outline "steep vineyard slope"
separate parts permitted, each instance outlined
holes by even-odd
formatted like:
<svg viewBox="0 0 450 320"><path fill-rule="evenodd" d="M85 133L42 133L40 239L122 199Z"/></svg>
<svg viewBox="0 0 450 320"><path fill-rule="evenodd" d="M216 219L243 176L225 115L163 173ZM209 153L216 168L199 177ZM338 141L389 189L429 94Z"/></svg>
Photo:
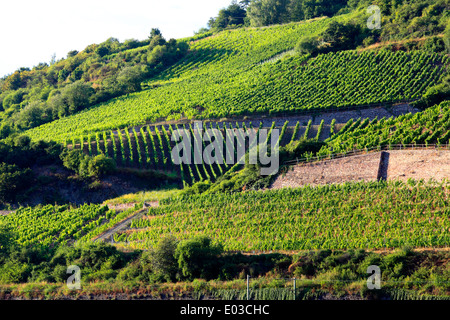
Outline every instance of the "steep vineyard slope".
<svg viewBox="0 0 450 320"><path fill-rule="evenodd" d="M86 204L76 208L66 205L61 206L51 205L21 208L15 212L4 216L0 216L0 222L7 224L17 231L17 237L14 241L19 245L27 246L34 245L49 245L73 243L74 241L83 242L89 242L94 238L102 234L119 223L128 219L138 213L142 206L138 206L124 211L116 210L108 210L107 206Z"/></svg>
<svg viewBox="0 0 450 320"><path fill-rule="evenodd" d="M371 121L358 119L354 121L349 121L345 127L326 141L327 145L318 152L318 156L327 157L332 154L345 152L357 149L370 148L381 146L404 144L449 144L450 136L450 101L445 101L440 104L421 112L414 114L406 114L396 118L389 118L375 119Z"/></svg>
<svg viewBox="0 0 450 320"><path fill-rule="evenodd" d="M131 229L115 236L115 241L120 241L122 246L129 248L148 248L154 245L162 235L170 234L180 239L187 239L200 235L206 235L219 243L224 244L226 250L241 250L245 251L258 250L291 250L360 248L379 249L386 247L419 246L445 246L449 244L449 184L426 184L414 182L404 183L398 181L394 183L389 182L353 183L349 184L264 191L254 191L242 193L205 195L176 198L161 202L159 207L150 209L147 216L132 222Z"/></svg>
<svg viewBox="0 0 450 320"><path fill-rule="evenodd" d="M383 162L385 174L383 178L406 180L410 178L427 180L431 178L441 180L450 177L450 153L449 149L450 139L450 102L446 101L425 111L413 114L409 113L396 118L392 117L372 120L364 119L350 120L341 130L325 140L326 145L314 156L310 153L304 153L304 157L284 164L296 165L277 178L272 188L296 187L308 184L318 184L339 183L362 180L373 181L379 179L380 163L380 152L364 155L352 156L354 151L371 150L375 151L383 149L387 157ZM434 144L438 150L390 150L407 147L410 149L425 148L430 144ZM324 160L314 163L302 163L321 159ZM350 156L347 158L335 159L343 156Z"/></svg>
<svg viewBox="0 0 450 320"><path fill-rule="evenodd" d="M150 81L147 90L115 99L82 112L33 129L26 132L33 139L40 139L61 141L82 134L139 125L160 119L178 119L182 117L215 118L256 113L270 114L314 110L323 110L415 99L422 96L426 89L440 80L448 63L448 57L417 52L410 54L399 52L368 52L359 53L352 51L326 54L313 58L306 56L287 54L281 59L269 59L282 53L291 50L301 38L317 34L324 30L331 21L349 19L344 15L338 17L264 28L246 28L222 32L212 37L203 39L191 44L190 54L157 78Z"/></svg>

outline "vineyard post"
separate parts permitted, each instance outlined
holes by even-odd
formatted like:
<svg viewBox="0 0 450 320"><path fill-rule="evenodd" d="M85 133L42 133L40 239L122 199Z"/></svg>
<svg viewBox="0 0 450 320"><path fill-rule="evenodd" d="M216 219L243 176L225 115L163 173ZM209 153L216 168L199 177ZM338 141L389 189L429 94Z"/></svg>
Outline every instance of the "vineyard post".
<svg viewBox="0 0 450 320"><path fill-rule="evenodd" d="M249 300L249 280L250 276L248 274L247 277L247 285L246 283L247 289L247 300Z"/></svg>
<svg viewBox="0 0 450 320"><path fill-rule="evenodd" d="M296 279L294 276L293 281L293 288L294 298L292 299L296 300Z"/></svg>

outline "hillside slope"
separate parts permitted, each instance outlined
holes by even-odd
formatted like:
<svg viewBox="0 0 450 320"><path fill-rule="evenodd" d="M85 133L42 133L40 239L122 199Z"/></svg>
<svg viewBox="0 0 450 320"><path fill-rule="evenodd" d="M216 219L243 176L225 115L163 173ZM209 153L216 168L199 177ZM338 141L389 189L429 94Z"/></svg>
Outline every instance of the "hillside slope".
<svg viewBox="0 0 450 320"><path fill-rule="evenodd" d="M341 153L357 149L370 148L381 146L400 144L430 144L437 143L442 145L450 143L450 101L444 101L442 103L415 114L409 113L396 118L386 118L371 120L373 121L359 119L355 121L351 121L338 133L329 138L326 142L327 143L318 153L319 156L327 157L329 155L336 153Z"/></svg>
<svg viewBox="0 0 450 320"><path fill-rule="evenodd" d="M316 58L287 54L279 60L279 54L293 49L300 38L320 34L332 21L344 21L350 19L350 14L336 17L264 28L247 28L225 31L213 36L191 43L190 52L185 58L148 83L149 89L115 99L79 113L25 132L34 140L40 139L61 141L81 134L138 125L160 119L199 118L217 118L256 113L274 113L316 109L326 110L335 108L414 99L421 97L427 88L439 82L448 63L448 57L434 54L418 53L413 54L384 52L377 54L373 52L358 53L354 51L325 54Z"/></svg>
<svg viewBox="0 0 450 320"><path fill-rule="evenodd" d="M152 247L162 235L170 234L180 239L190 239L199 235L206 235L218 243L224 244L225 250L241 250L245 251L258 250L294 250L358 248L371 249L380 249L386 247L401 247L405 245L422 246L446 246L449 242L448 183L435 184L391 182L371 182L277 190L255 191L227 194L202 195L176 198L162 201L159 207L150 209L147 217L133 221L131 229L115 236L115 241L120 241L123 247L144 249Z"/></svg>

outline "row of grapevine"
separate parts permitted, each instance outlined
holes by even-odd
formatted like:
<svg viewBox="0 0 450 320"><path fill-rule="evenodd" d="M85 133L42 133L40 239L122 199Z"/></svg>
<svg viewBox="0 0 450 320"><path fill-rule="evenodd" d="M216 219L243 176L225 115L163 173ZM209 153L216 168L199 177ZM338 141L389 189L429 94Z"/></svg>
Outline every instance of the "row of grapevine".
<svg viewBox="0 0 450 320"><path fill-rule="evenodd" d="M93 205L83 205L77 208L72 208L67 205L59 206L48 205L44 206L21 208L14 213L6 216L0 216L0 222L6 224L16 231L17 237L15 240L17 244L25 246L40 244L47 246L57 244L66 244L74 240L80 239L87 234L92 232L106 222L112 219L116 216L117 212L113 210L108 210L107 206Z"/></svg>
<svg viewBox="0 0 450 320"><path fill-rule="evenodd" d="M449 194L441 190L449 190L448 182L436 183L426 183L422 181L411 181L407 183L397 181L393 182L358 182L346 184L263 191L252 191L240 193L187 196L161 201L159 208L151 208L148 213L153 219L144 218L133 221L131 231L117 235L116 240L127 241L126 247L146 249L156 244L163 235L170 234L180 239L189 239L200 234L208 236L218 243L223 244L226 250L241 250L246 251L261 250L358 249L367 249L396 248L408 245L415 247L448 246L450 243Z"/></svg>
<svg viewBox="0 0 450 320"><path fill-rule="evenodd" d="M325 140L326 144L318 153L319 156L326 156L335 153L342 153L358 149L371 148L375 148L379 146L417 144L439 144L444 145L450 143L450 102L447 101L440 104L415 114L406 114L396 118L368 119L357 119L348 121L340 131L329 138Z"/></svg>
<svg viewBox="0 0 450 320"><path fill-rule="evenodd" d="M346 19L343 15L338 17L323 19L308 23L279 26L263 29L242 29L220 33L214 37L203 39L192 45L190 54L156 78L150 80L149 85L152 89L113 99L98 106L25 132L33 139L53 140L62 142L76 136L118 128L133 127L162 118L177 119L182 117L195 118L218 118L257 113L292 113L314 109L323 110L416 99L422 96L429 87L438 83L446 71L449 61L448 56L418 52L407 53L403 52L371 51L360 52L352 51L325 54L314 57L295 55L273 62L261 63L280 53L292 49L300 38L315 34L325 28L333 20Z"/></svg>
<svg viewBox="0 0 450 320"><path fill-rule="evenodd" d="M114 159L119 167L129 167L177 172L180 176L183 183L188 185L200 181L206 180L215 181L229 169L227 159L234 159L235 162L240 160L238 150L248 149L249 145L241 130L237 131L238 135L235 140L234 150L227 148L226 141L233 138L226 129L250 129L255 130L252 123L247 124L235 122L234 126L230 123L214 124L210 121L209 126L205 126L204 135L205 140L197 141L197 135L195 135L192 125L168 126L167 130L165 126L156 127L146 126L121 130L104 132L96 134L96 139L90 143L91 148L87 147L89 139L81 136L77 139L72 139L70 147L78 148L93 155L103 153ZM192 136L192 144L198 143L201 151L206 150L207 142L215 140L206 129L217 129L219 135L224 143L223 150L219 148L218 153L215 157L220 163L207 164L203 162L199 164L194 164L194 148L191 148L191 165L175 165L172 160L172 151L178 144L171 140L174 130L183 130ZM285 138L288 128L287 120L280 129L278 145L282 146L290 142L290 136ZM268 143L275 125L274 121L269 130L267 138ZM264 125L261 121L256 132L257 137L260 130ZM182 149L189 150L187 143ZM299 122L294 130L299 131ZM309 122L307 132L311 127L311 122ZM291 138L295 138L296 132ZM245 141L245 146L241 143Z"/></svg>

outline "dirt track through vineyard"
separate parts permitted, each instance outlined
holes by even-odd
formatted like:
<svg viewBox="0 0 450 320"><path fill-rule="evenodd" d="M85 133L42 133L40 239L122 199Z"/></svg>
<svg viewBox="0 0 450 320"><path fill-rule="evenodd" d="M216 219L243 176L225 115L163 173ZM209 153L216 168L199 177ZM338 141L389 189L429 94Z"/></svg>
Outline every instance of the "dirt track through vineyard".
<svg viewBox="0 0 450 320"><path fill-rule="evenodd" d="M113 235L119 231L121 231L127 229L130 224L131 224L132 220L142 217L148 210L149 207L156 207L160 204L156 201L152 201L154 202L145 203L148 205L146 206L140 210L136 211L135 213L121 221L121 222L117 224L113 227L109 229L95 239L94 241L107 241L111 239L112 239Z"/></svg>

